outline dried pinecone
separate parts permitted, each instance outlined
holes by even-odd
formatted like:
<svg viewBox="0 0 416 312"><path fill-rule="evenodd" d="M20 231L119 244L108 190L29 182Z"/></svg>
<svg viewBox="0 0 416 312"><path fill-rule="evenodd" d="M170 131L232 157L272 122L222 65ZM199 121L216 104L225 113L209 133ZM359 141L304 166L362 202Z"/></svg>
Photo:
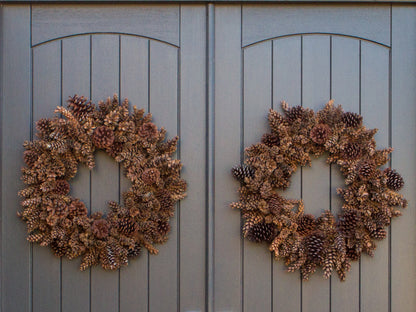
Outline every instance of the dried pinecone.
<svg viewBox="0 0 416 312"><path fill-rule="evenodd" d="M69 183L65 180L57 180L56 183L55 192L61 195L65 195L69 193L70 189L70 187Z"/></svg>
<svg viewBox="0 0 416 312"><path fill-rule="evenodd" d="M310 137L312 140L314 142L318 144L324 144L328 139L331 134L331 130L329 126L325 124L316 124L318 125L314 126L310 132Z"/></svg>
<svg viewBox="0 0 416 312"><path fill-rule="evenodd" d="M25 152L24 150L24 162L29 166L27 167L32 167L38 159L39 155L34 151L30 150L26 150Z"/></svg>
<svg viewBox="0 0 416 312"><path fill-rule="evenodd" d="M289 120L289 121L293 121L297 119L301 119L303 116L304 109L300 106L295 106L291 108L290 107L288 111L286 111L286 114Z"/></svg>
<svg viewBox="0 0 416 312"><path fill-rule="evenodd" d="M342 156L347 159L352 160L358 158L361 154L361 146L357 143L353 143L349 142L343 146L342 152Z"/></svg>
<svg viewBox="0 0 416 312"><path fill-rule="evenodd" d="M269 223L262 222L255 224L248 230L246 237L250 240L250 241L258 243L263 241L268 242L272 241L274 237L276 234L276 227L273 223Z"/></svg>
<svg viewBox="0 0 416 312"><path fill-rule="evenodd" d="M113 142L113 144L105 150L107 151L107 152L111 157L115 158L121 153L123 148L123 144L120 142Z"/></svg>
<svg viewBox="0 0 416 312"><path fill-rule="evenodd" d="M118 228L120 232L126 235L128 235L136 231L137 226L135 221L128 217L127 218L123 218L118 221Z"/></svg>
<svg viewBox="0 0 416 312"><path fill-rule="evenodd" d="M167 234L170 230L170 226L169 222L165 221L160 221L160 220L157 222L158 226L158 232L162 234L163 235Z"/></svg>
<svg viewBox="0 0 416 312"><path fill-rule="evenodd" d="M160 178L160 173L158 169L154 168L149 168L144 170L141 176L142 181L147 184L150 185L157 183Z"/></svg>
<svg viewBox="0 0 416 312"><path fill-rule="evenodd" d="M388 168L384 170L384 172L387 177L387 187L392 190L397 191L401 189L404 185L404 181L400 174L390 168Z"/></svg>
<svg viewBox="0 0 416 312"><path fill-rule="evenodd" d="M385 229L381 228L377 228L377 229L373 231L370 233L370 237L372 237L372 238L380 240L386 238L387 234L387 231Z"/></svg>
<svg viewBox="0 0 416 312"><path fill-rule="evenodd" d="M239 165L241 166L236 166L231 169L233 170L231 170L234 177L242 183L244 182L245 177L251 178L254 177L254 170L252 167L245 165Z"/></svg>
<svg viewBox="0 0 416 312"><path fill-rule="evenodd" d="M50 244L50 245L55 255L59 257L62 257L66 255L69 249L67 244L59 244L58 242L54 241Z"/></svg>
<svg viewBox="0 0 416 312"><path fill-rule="evenodd" d="M40 118L36 123L36 128L38 132L38 137L43 138L48 138L51 132L53 131L52 126L51 120L46 118Z"/></svg>
<svg viewBox="0 0 416 312"><path fill-rule="evenodd" d="M109 233L109 225L107 221L103 219L97 219L99 220L94 220L94 222L92 224L92 231L95 236L100 239L103 239L107 237Z"/></svg>
<svg viewBox="0 0 416 312"><path fill-rule="evenodd" d="M167 192L160 192L156 197L160 204L161 210L164 211L171 211L173 208L173 201L170 194Z"/></svg>
<svg viewBox="0 0 416 312"><path fill-rule="evenodd" d="M104 148L104 149L109 147L113 144L114 138L114 133L112 130L105 126L100 126L95 129L93 135L93 141L94 145L98 148Z"/></svg>
<svg viewBox="0 0 416 312"><path fill-rule="evenodd" d="M350 237L354 235L359 219L358 213L356 211L352 210L346 210L342 216L342 218L339 222L339 228L342 234L348 237Z"/></svg>
<svg viewBox="0 0 416 312"><path fill-rule="evenodd" d="M83 96L74 95L73 97L69 97L68 101L68 107L72 112L74 116L80 119L82 119L89 115L95 110L95 106L91 101L87 101L87 99Z"/></svg>
<svg viewBox="0 0 416 312"><path fill-rule="evenodd" d="M69 215L75 217L82 216L86 216L88 212L86 207L84 203L81 201L77 199L74 199L69 206L68 211L69 209Z"/></svg>
<svg viewBox="0 0 416 312"><path fill-rule="evenodd" d="M350 112L345 112L344 114L343 112L342 119L341 117L343 123L348 127L355 128L361 125L362 121L362 116L356 113Z"/></svg>
<svg viewBox="0 0 416 312"><path fill-rule="evenodd" d="M364 178L368 178L369 177L374 173L375 167L374 163L364 160L360 162L359 163L357 167L357 171L360 177Z"/></svg>
<svg viewBox="0 0 416 312"><path fill-rule="evenodd" d="M276 135L272 133L268 133L264 134L261 140L262 143L270 147L277 146L280 144L280 138Z"/></svg>
<svg viewBox="0 0 416 312"><path fill-rule="evenodd" d="M134 258L140 255L141 251L141 245L137 244L136 245L135 243L134 248L129 249L127 257L128 256L130 258Z"/></svg>
<svg viewBox="0 0 416 312"><path fill-rule="evenodd" d="M305 245L307 249L308 257L308 259L312 262L316 263L320 263L322 260L322 255L324 247L324 238L323 234L319 232L315 232L305 238Z"/></svg>
<svg viewBox="0 0 416 312"><path fill-rule="evenodd" d="M298 222L298 226L297 230L299 234L303 236L307 235L316 229L315 218L313 215L309 214L305 214L300 218Z"/></svg>
<svg viewBox="0 0 416 312"><path fill-rule="evenodd" d="M148 123L145 123L140 127L138 131L138 135L143 138L151 139L156 137L157 133L158 133L157 126L151 122L146 122Z"/></svg>
<svg viewBox="0 0 416 312"><path fill-rule="evenodd" d="M359 259L361 253L357 251L355 247L351 248L347 248L346 255L347 258L353 260L351 261L355 261Z"/></svg>

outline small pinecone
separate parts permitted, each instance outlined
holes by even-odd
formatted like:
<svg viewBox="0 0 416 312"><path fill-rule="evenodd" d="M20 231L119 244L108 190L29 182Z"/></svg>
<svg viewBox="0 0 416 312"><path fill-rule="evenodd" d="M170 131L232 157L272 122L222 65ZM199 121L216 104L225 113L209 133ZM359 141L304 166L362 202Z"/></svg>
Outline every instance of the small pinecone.
<svg viewBox="0 0 416 312"><path fill-rule="evenodd" d="M362 116L359 115L359 114L351 112L344 112L341 118L343 123L348 127L355 128L361 125L362 121Z"/></svg>
<svg viewBox="0 0 416 312"><path fill-rule="evenodd" d="M38 132L38 136L41 138L43 138L48 137L51 132L53 131L51 123L51 120L46 118L40 118L36 123L36 128Z"/></svg>
<svg viewBox="0 0 416 312"><path fill-rule="evenodd" d="M284 199L280 196L277 194L273 194L270 198L268 202L270 213L277 215L281 214L281 212L284 206Z"/></svg>
<svg viewBox="0 0 416 312"><path fill-rule="evenodd" d="M248 240L252 241L257 243L265 241L268 242L272 241L276 233L276 227L273 223L269 223L262 222L255 224L248 230L247 236Z"/></svg>
<svg viewBox="0 0 416 312"><path fill-rule="evenodd" d="M31 150L27 150L25 151L24 152L24 162L30 167L32 167L38 159L38 154L35 152Z"/></svg>
<svg viewBox="0 0 416 312"><path fill-rule="evenodd" d="M60 199L55 199L53 202L54 207L53 207L56 216L63 216L67 214L69 210L69 206L68 205L64 200Z"/></svg>
<svg viewBox="0 0 416 312"><path fill-rule="evenodd" d="M170 194L167 192L160 192L156 197L160 204L160 209L163 211L171 211L173 207L173 201Z"/></svg>
<svg viewBox="0 0 416 312"><path fill-rule="evenodd" d="M316 263L320 263L322 260L322 255L324 247L324 238L322 234L318 233L314 233L306 238L305 245L307 249L308 255L308 259L312 262Z"/></svg>
<svg viewBox="0 0 416 312"><path fill-rule="evenodd" d="M92 224L92 231L95 236L100 239L106 238L108 236L109 232L109 226L107 221L103 219L97 219L99 220L94 220L94 222Z"/></svg>
<svg viewBox="0 0 416 312"><path fill-rule="evenodd" d="M328 139L331 134L331 130L329 126L325 124L316 124L318 125L314 126L310 132L310 137L314 143L315 142L317 144L324 144Z"/></svg>
<svg viewBox="0 0 416 312"><path fill-rule="evenodd" d="M315 218L313 215L309 214L305 214L299 219L298 226L297 230L300 235L304 236L310 233L316 229Z"/></svg>
<svg viewBox="0 0 416 312"><path fill-rule="evenodd" d="M141 176L142 181L146 184L151 185L157 182L160 178L160 173L158 169L154 168L149 168L145 170L144 170Z"/></svg>
<svg viewBox="0 0 416 312"><path fill-rule="evenodd" d="M366 178L370 177L373 173L375 169L375 165L373 163L366 161L362 161L358 164L357 169L358 173L360 177L365 178Z"/></svg>
<svg viewBox="0 0 416 312"><path fill-rule="evenodd" d="M358 221L359 221L359 217L356 211L346 211L343 215L341 220L339 222L339 227L342 234L347 236L349 237L353 235L354 235Z"/></svg>
<svg viewBox="0 0 416 312"><path fill-rule="evenodd" d="M84 203L81 201L77 199L74 199L69 206L69 215L73 217L86 216L88 213L87 209Z"/></svg>
<svg viewBox="0 0 416 312"><path fill-rule="evenodd" d="M344 147L342 153L344 158L351 160L356 159L361 155L361 148L359 144L357 143L347 143Z"/></svg>
<svg viewBox="0 0 416 312"><path fill-rule="evenodd" d="M382 240L382 239L386 238L387 234L387 231L385 229L381 228L377 228L377 229L373 231L370 233L370 237L378 240Z"/></svg>
<svg viewBox="0 0 416 312"><path fill-rule="evenodd" d="M151 122L146 122L148 123L145 123L140 127L138 131L138 135L143 138L151 139L156 137L158 130L157 131L157 126Z"/></svg>
<svg viewBox="0 0 416 312"><path fill-rule="evenodd" d="M303 116L303 111L304 111L302 107L300 106L295 106L291 108L286 112L286 113L289 120L292 121L296 120L297 119L301 119Z"/></svg>
<svg viewBox="0 0 416 312"><path fill-rule="evenodd" d="M111 157L115 158L121 153L123 148L123 144L120 142L114 142L111 146L106 149L107 152Z"/></svg>
<svg viewBox="0 0 416 312"><path fill-rule="evenodd" d="M123 218L118 221L118 227L119 231L123 234L128 235L132 233L136 230L136 223L130 218Z"/></svg>
<svg viewBox="0 0 416 312"><path fill-rule="evenodd" d="M267 133L262 136L261 142L267 146L271 147L276 146L278 146L280 143L280 138L276 135L272 133Z"/></svg>
<svg viewBox="0 0 416 312"><path fill-rule="evenodd" d="M114 139L114 134L112 130L105 126L100 126L95 129L93 135L93 142L97 148L106 148L110 147L113 143Z"/></svg>
<svg viewBox="0 0 416 312"><path fill-rule="evenodd" d="M356 248L352 247L354 248L347 248L346 254L346 258L351 260L354 261L358 260L360 258L360 254L361 253L357 252Z"/></svg>
<svg viewBox="0 0 416 312"><path fill-rule="evenodd" d="M388 168L384 170L384 172L387 177L387 187L392 190L397 191L401 189L404 185L404 181L400 174L390 168Z"/></svg>
<svg viewBox="0 0 416 312"><path fill-rule="evenodd" d="M70 186L68 182L65 180L57 180L56 183L55 192L61 195L66 195L68 194L70 190Z"/></svg>
<svg viewBox="0 0 416 312"><path fill-rule="evenodd" d="M87 101L87 99L83 96L74 95L74 97L69 97L68 102L68 107L72 112L74 116L80 119L84 118L93 112L95 108L95 105L90 102L92 101Z"/></svg>
<svg viewBox="0 0 416 312"><path fill-rule="evenodd" d="M231 171L233 175L240 183L244 183L244 179L245 177L252 178L254 177L254 170L252 167L245 165L239 165L241 166L237 166L233 167Z"/></svg>
<svg viewBox="0 0 416 312"><path fill-rule="evenodd" d="M50 245L54 254L59 257L62 257L66 255L68 251L68 246L66 245L62 245L62 246L55 241L53 241Z"/></svg>
<svg viewBox="0 0 416 312"><path fill-rule="evenodd" d="M170 226L169 222L163 221L159 221L157 222L158 226L158 232L162 234L163 235L167 234L170 230Z"/></svg>
<svg viewBox="0 0 416 312"><path fill-rule="evenodd" d="M141 245L137 244L135 244L134 248L130 249L129 248L128 255L126 255L130 258L134 258L140 255L141 251Z"/></svg>

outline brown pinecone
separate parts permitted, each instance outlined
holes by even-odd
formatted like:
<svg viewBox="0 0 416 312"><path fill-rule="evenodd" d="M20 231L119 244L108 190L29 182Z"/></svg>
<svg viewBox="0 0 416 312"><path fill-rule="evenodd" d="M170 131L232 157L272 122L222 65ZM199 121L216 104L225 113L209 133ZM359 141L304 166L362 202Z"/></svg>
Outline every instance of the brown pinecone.
<svg viewBox="0 0 416 312"><path fill-rule="evenodd" d="M38 159L38 154L34 151L30 150L26 150L25 152L24 150L24 161L28 166L29 167L33 167L33 166Z"/></svg>
<svg viewBox="0 0 416 312"><path fill-rule="evenodd" d="M146 122L148 123L145 123L140 127L138 131L138 135L143 138L151 139L155 137L157 135L158 129L157 131L157 126L151 122Z"/></svg>
<svg viewBox="0 0 416 312"><path fill-rule="evenodd" d="M303 116L304 109L300 106L295 106L291 108L286 112L287 118L288 116L289 121L293 121L297 119L301 119Z"/></svg>
<svg viewBox="0 0 416 312"><path fill-rule="evenodd" d="M231 171L233 175L240 183L244 183L244 181L245 177L252 178L254 177L254 170L252 167L245 165L240 165L238 166L234 166Z"/></svg>
<svg viewBox="0 0 416 312"><path fill-rule="evenodd" d="M284 199L280 196L277 194L273 194L270 198L268 203L270 212L271 213L275 215L279 215L284 206Z"/></svg>
<svg viewBox="0 0 416 312"><path fill-rule="evenodd" d="M46 118L41 118L36 122L36 126L37 132L38 130L37 136L41 138L45 138L49 137L50 133L53 131L52 127L51 120Z"/></svg>
<svg viewBox="0 0 416 312"><path fill-rule="evenodd" d="M324 246L324 236L319 232L315 232L305 238L305 246L308 254L308 258L311 262L315 263L319 263L322 261L322 257Z"/></svg>
<svg viewBox="0 0 416 312"><path fill-rule="evenodd" d="M158 224L157 229L158 227L158 232L163 235L167 234L170 230L170 226L169 222L165 221L162 221L160 220L156 223Z"/></svg>
<svg viewBox="0 0 416 312"><path fill-rule="evenodd" d="M160 192L156 197L160 204L160 209L163 211L171 211L173 208L173 201L170 194L167 192Z"/></svg>
<svg viewBox="0 0 416 312"><path fill-rule="evenodd" d="M93 135L93 141L94 145L98 148L104 148L104 149L109 147L113 144L114 140L114 134L112 130L105 126L100 126L95 129Z"/></svg>
<svg viewBox="0 0 416 312"><path fill-rule="evenodd" d="M350 237L354 235L356 230L357 224L359 220L359 217L356 211L352 210L348 210L343 213L341 220L339 222L339 228L342 234L348 237Z"/></svg>
<svg viewBox="0 0 416 312"><path fill-rule="evenodd" d="M271 147L276 146L278 146L280 143L280 138L276 135L272 133L267 133L262 136L261 142L267 146Z"/></svg>
<svg viewBox="0 0 416 312"><path fill-rule="evenodd" d="M92 224L92 231L95 236L100 239L103 239L107 237L109 233L109 225L107 221L103 219L97 219L99 220L94 220L94 222Z"/></svg>
<svg viewBox="0 0 416 312"><path fill-rule="evenodd" d="M134 258L140 255L141 251L141 245L137 244L135 244L134 248L130 249L129 248L128 255L126 255L130 258Z"/></svg>
<svg viewBox="0 0 416 312"><path fill-rule="evenodd" d="M387 234L387 231L383 228L377 228L377 229L373 231L370 233L370 237L378 240L382 240L382 239L386 238Z"/></svg>
<svg viewBox="0 0 416 312"><path fill-rule="evenodd" d="M61 195L66 195L68 194L70 190L70 186L68 182L65 180L57 180L56 183L55 192Z"/></svg>
<svg viewBox="0 0 416 312"><path fill-rule="evenodd" d="M346 255L347 259L352 259L350 260L355 261L359 259L360 257L360 252L357 252L356 248L354 247L352 248L347 248Z"/></svg>
<svg viewBox="0 0 416 312"><path fill-rule="evenodd" d="M359 114L351 112L344 112L341 118L343 123L348 127L355 128L361 125L362 121L362 116L359 115Z"/></svg>
<svg viewBox="0 0 416 312"><path fill-rule="evenodd" d="M73 217L86 216L88 213L87 209L84 203L78 199L74 199L69 206L69 215Z"/></svg>
<svg viewBox="0 0 416 312"><path fill-rule="evenodd" d="M268 242L272 241L274 237L276 234L276 227L273 223L269 223L261 222L260 223L254 224L248 231L247 236L248 240L252 241L257 243L265 241Z"/></svg>
<svg viewBox="0 0 416 312"><path fill-rule="evenodd" d="M352 143L350 142L345 145L344 146L342 152L343 157L350 160L357 159L361 154L361 146L357 143Z"/></svg>
<svg viewBox="0 0 416 312"><path fill-rule="evenodd" d="M106 150L109 155L114 158L116 158L122 151L123 147L123 143L119 142L113 142L113 144L109 147Z"/></svg>
<svg viewBox="0 0 416 312"><path fill-rule="evenodd" d="M50 245L52 249L52 250L56 256L61 257L65 256L69 250L68 245L64 245L60 244L56 241L53 241Z"/></svg>
<svg viewBox="0 0 416 312"><path fill-rule="evenodd" d="M314 126L310 132L310 137L312 141L318 144L324 144L328 139L331 134L331 130L329 126L325 124L318 124Z"/></svg>
<svg viewBox="0 0 416 312"><path fill-rule="evenodd" d="M69 97L68 101L68 107L76 118L82 119L89 115L94 111L95 107L96 106L90 102L92 101L87 101L87 99L83 96L74 95L73 97Z"/></svg>
<svg viewBox="0 0 416 312"><path fill-rule="evenodd" d="M361 178L367 178L371 176L374 173L375 167L374 163L365 160L363 161L362 161L358 164L357 169L358 173Z"/></svg>
<svg viewBox="0 0 416 312"><path fill-rule="evenodd" d="M54 214L57 216L64 216L68 214L69 208L68 204L63 200L61 199L56 199L54 200L53 201L53 207L49 208L54 210Z"/></svg>
<svg viewBox="0 0 416 312"><path fill-rule="evenodd" d="M123 234L128 235L136 231L137 226L135 221L128 217L127 218L123 218L118 221L118 227L119 231Z"/></svg>
<svg viewBox="0 0 416 312"><path fill-rule="evenodd" d="M397 191L401 189L404 185L404 181L400 174L390 168L388 168L384 170L384 172L387 177L387 187L392 190Z"/></svg>
<svg viewBox="0 0 416 312"><path fill-rule="evenodd" d="M305 236L307 235L316 229L315 218L313 215L309 214L305 214L300 218L298 222L298 226L297 230L300 235Z"/></svg>
<svg viewBox="0 0 416 312"><path fill-rule="evenodd" d="M160 173L158 169L154 168L147 168L149 169L145 169L141 175L141 178L144 183L150 185L157 183L160 178Z"/></svg>

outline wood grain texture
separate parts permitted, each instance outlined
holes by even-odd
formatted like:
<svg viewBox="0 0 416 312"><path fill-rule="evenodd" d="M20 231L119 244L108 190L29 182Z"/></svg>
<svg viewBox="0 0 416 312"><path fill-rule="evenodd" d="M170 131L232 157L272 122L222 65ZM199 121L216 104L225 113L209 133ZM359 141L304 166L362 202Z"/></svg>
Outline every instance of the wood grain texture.
<svg viewBox="0 0 416 312"><path fill-rule="evenodd" d="M177 4L153 5L146 5L138 6L125 4L116 6L112 5L102 4L100 6L83 4L75 6L70 4L61 4L57 5L45 4L37 4L32 6L32 44L38 44L50 40L67 36L72 36L78 34L103 33L119 33L137 35L148 37L167 42L176 45L179 43L179 7Z"/></svg>

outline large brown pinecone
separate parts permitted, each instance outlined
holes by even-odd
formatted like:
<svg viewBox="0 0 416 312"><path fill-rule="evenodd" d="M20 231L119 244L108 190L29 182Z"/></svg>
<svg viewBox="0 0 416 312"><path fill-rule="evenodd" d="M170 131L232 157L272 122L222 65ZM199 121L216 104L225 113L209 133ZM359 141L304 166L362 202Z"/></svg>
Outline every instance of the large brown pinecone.
<svg viewBox="0 0 416 312"><path fill-rule="evenodd" d="M247 238L251 241L258 243L263 241L268 242L272 241L274 237L276 234L276 227L273 223L269 223L261 222L256 224L255 224L248 230L247 234Z"/></svg>
<svg viewBox="0 0 416 312"><path fill-rule="evenodd" d="M149 169L145 169L141 175L141 177L142 181L146 184L151 185L155 183L159 180L160 176L160 173L158 169L154 168L147 168Z"/></svg>
<svg viewBox="0 0 416 312"><path fill-rule="evenodd" d="M311 140L317 144L324 144L328 139L331 134L331 130L329 126L325 124L318 124L314 126L310 132L310 136Z"/></svg>
<svg viewBox="0 0 416 312"><path fill-rule="evenodd" d="M128 250L128 255L126 255L130 258L134 258L140 255L141 251L141 246L142 245L136 244L133 246L135 247Z"/></svg>
<svg viewBox="0 0 416 312"><path fill-rule="evenodd" d="M375 238L373 239L381 240L387 237L387 231L383 228L377 228L377 229L373 231L370 233L370 237Z"/></svg>
<svg viewBox="0 0 416 312"><path fill-rule="evenodd" d="M69 183L65 180L57 180L56 183L55 192L61 195L65 195L69 193L70 189L70 187Z"/></svg>
<svg viewBox="0 0 416 312"><path fill-rule="evenodd" d="M267 146L271 147L276 146L278 146L280 143L280 138L276 135L272 133L267 133L262 136L261 142Z"/></svg>
<svg viewBox="0 0 416 312"><path fill-rule="evenodd" d="M343 147L342 154L344 158L351 160L357 159L361 154L361 146L357 143L353 143L349 142Z"/></svg>
<svg viewBox="0 0 416 312"><path fill-rule="evenodd" d="M347 259L349 259L353 261L355 261L359 259L361 253L357 251L355 247L351 247L353 248L347 248L346 255Z"/></svg>
<svg viewBox="0 0 416 312"><path fill-rule="evenodd" d="M146 122L148 123L145 123L140 127L138 131L138 135L143 138L150 139L155 138L155 137L157 134L157 127L154 123L150 122Z"/></svg>
<svg viewBox="0 0 416 312"><path fill-rule="evenodd" d="M33 167L33 166L38 159L39 155L34 151L30 150L26 150L25 152L24 150L24 161L28 166L29 167Z"/></svg>
<svg viewBox="0 0 416 312"><path fill-rule="evenodd" d="M387 177L387 187L391 189L392 190L397 191L401 189L404 185L404 181L400 174L390 168L388 168L384 170L384 172Z"/></svg>
<svg viewBox="0 0 416 312"><path fill-rule="evenodd" d="M158 227L157 228L159 233L163 235L167 234L170 230L170 226L169 222L165 221L163 221L159 220L157 223Z"/></svg>
<svg viewBox="0 0 416 312"><path fill-rule="evenodd" d="M295 106L291 108L286 112L287 118L288 116L289 121L293 121L297 119L301 119L303 116L304 109L300 106Z"/></svg>
<svg viewBox="0 0 416 312"><path fill-rule="evenodd" d="M123 218L118 221L118 227L119 231L123 234L128 235L134 232L136 232L135 231L137 227L136 222L132 219L128 217L127 218Z"/></svg>
<svg viewBox="0 0 416 312"><path fill-rule="evenodd" d="M371 176L374 173L375 167L374 163L364 160L360 162L357 167L357 171L360 177L363 178L367 178Z"/></svg>
<svg viewBox="0 0 416 312"><path fill-rule="evenodd" d="M95 106L91 101L87 101L87 99L83 96L74 95L73 97L69 97L68 101L68 107L72 112L74 116L80 119L84 118L93 112L95 108Z"/></svg>
<svg viewBox="0 0 416 312"><path fill-rule="evenodd" d="M84 203L81 201L77 199L76 199L72 201L68 208L69 212L69 216L76 217L82 216L86 216L88 213L87 209Z"/></svg>
<svg viewBox="0 0 416 312"><path fill-rule="evenodd" d="M68 245L64 244L59 244L55 241L53 241L50 245L52 249L52 250L56 256L61 257L65 256L69 250Z"/></svg>
<svg viewBox="0 0 416 312"><path fill-rule="evenodd" d="M92 231L95 236L100 239L103 239L107 237L109 233L109 226L107 221L103 219L94 220L94 221L92 225Z"/></svg>
<svg viewBox="0 0 416 312"><path fill-rule="evenodd" d="M350 237L354 235L359 219L358 213L356 211L352 210L348 210L347 212L346 210L342 216L342 218L339 222L339 228L342 234L348 237Z"/></svg>
<svg viewBox="0 0 416 312"><path fill-rule="evenodd" d="M36 123L36 128L38 132L38 137L43 138L48 138L51 132L53 131L52 126L51 120L46 118L40 118Z"/></svg>
<svg viewBox="0 0 416 312"><path fill-rule="evenodd" d="M313 215L309 214L305 214L299 219L298 226L297 230L299 234L303 236L307 235L316 229L315 217Z"/></svg>
<svg viewBox="0 0 416 312"><path fill-rule="evenodd" d="M240 165L232 168L232 173L235 178L241 182L239 183L244 183L245 176L246 177L250 178L254 177L254 171L252 167L245 165Z"/></svg>
<svg viewBox="0 0 416 312"><path fill-rule="evenodd" d="M98 148L104 148L102 149L108 148L113 144L114 140L114 134L112 130L105 126L100 126L95 129L93 135L93 141L94 145Z"/></svg>
<svg viewBox="0 0 416 312"><path fill-rule="evenodd" d="M324 245L324 238L323 234L319 232L315 232L305 238L305 246L307 250L308 258L311 262L315 263L319 263L322 261Z"/></svg>
<svg viewBox="0 0 416 312"><path fill-rule="evenodd" d="M359 115L359 114L351 112L345 112L344 114L343 112L342 119L341 117L343 123L348 127L355 128L361 125L362 121L362 116Z"/></svg>

